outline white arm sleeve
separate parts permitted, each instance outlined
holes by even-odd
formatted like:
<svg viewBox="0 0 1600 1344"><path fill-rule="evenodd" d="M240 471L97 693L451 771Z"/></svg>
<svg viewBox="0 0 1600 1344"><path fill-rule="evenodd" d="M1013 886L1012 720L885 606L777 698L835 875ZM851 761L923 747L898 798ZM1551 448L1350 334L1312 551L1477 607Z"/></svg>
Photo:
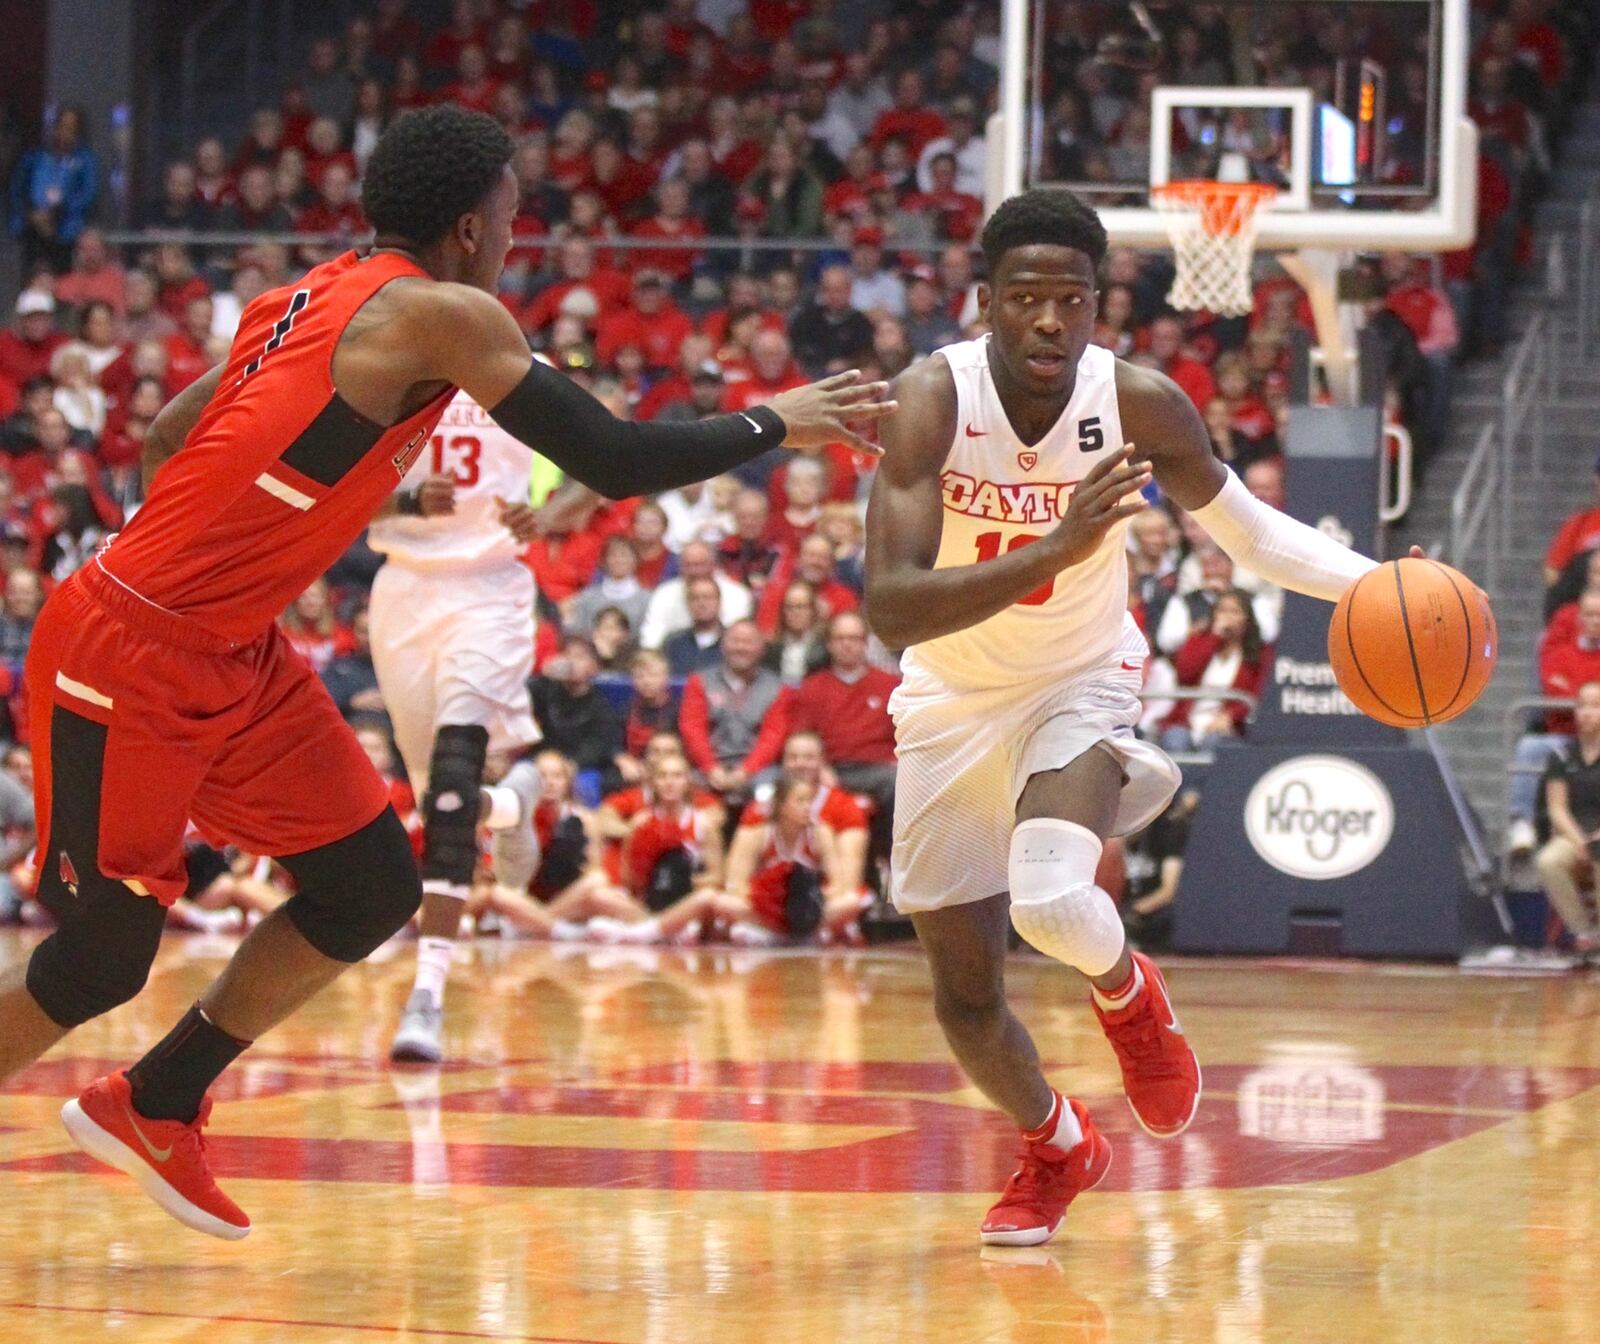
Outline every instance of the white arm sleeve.
<svg viewBox="0 0 1600 1344"><path fill-rule="evenodd" d="M1315 529L1293 519L1254 498L1231 470L1223 487L1209 504L1192 511L1191 515L1235 562L1288 589L1330 601L1337 601L1349 585L1377 566L1376 562L1345 547Z"/></svg>

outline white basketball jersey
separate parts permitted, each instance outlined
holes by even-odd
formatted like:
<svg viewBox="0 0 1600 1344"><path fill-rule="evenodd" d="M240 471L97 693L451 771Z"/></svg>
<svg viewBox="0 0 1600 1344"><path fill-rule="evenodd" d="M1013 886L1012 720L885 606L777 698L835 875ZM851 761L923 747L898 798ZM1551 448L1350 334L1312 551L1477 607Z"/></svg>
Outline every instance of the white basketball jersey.
<svg viewBox="0 0 1600 1344"><path fill-rule="evenodd" d="M943 531L935 568L957 567L988 560L1035 541L1057 525L1076 486L1096 463L1124 446L1115 381L1115 357L1108 349L1090 345L1079 363L1074 391L1060 418L1037 444L1025 445L1014 432L994 386L988 361L988 336L940 349L953 372L958 410L955 434L943 472ZM962 690L1018 683L1053 674L1066 678L1115 652L1133 626L1129 610L1124 524L1117 524L1088 559L1066 569L1022 601L971 627L909 648L902 662L907 673L923 671Z"/></svg>
<svg viewBox="0 0 1600 1344"><path fill-rule="evenodd" d="M416 570L480 570L516 560L523 548L500 521L497 500L518 503L528 502L531 450L501 428L464 391L458 393L445 410L426 449L418 457L400 488L414 491L431 475L448 474L456 481L454 514L430 518L390 516L372 523L368 539L374 549L388 554L390 561Z"/></svg>

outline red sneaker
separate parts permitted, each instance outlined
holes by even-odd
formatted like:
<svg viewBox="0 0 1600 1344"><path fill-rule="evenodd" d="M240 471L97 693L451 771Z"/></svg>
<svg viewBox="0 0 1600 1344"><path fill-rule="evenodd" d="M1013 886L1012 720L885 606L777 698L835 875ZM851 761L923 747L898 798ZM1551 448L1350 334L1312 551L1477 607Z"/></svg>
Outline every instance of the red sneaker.
<svg viewBox="0 0 1600 1344"><path fill-rule="evenodd" d="M96 1080L78 1098L65 1103L60 1116L72 1140L89 1155L132 1176L165 1211L190 1228L222 1239L237 1240L247 1236L251 1227L248 1217L216 1185L207 1162L203 1129L210 1115L211 1099L206 1096L193 1123L143 1118L132 1110L130 1086L123 1071Z"/></svg>
<svg viewBox="0 0 1600 1344"><path fill-rule="evenodd" d="M1138 1122L1150 1135L1161 1138L1173 1137L1187 1129L1198 1109L1202 1084L1200 1067L1174 1012L1160 971L1150 958L1136 951L1131 956L1144 975L1143 991L1125 1008L1107 1011L1094 999L1094 1010L1119 1060L1126 1096Z"/></svg>
<svg viewBox="0 0 1600 1344"><path fill-rule="evenodd" d="M1085 1137L1068 1151L1049 1143L1025 1140L1019 1154L1021 1163L1008 1182L1000 1199L989 1211L980 1229L980 1241L991 1245L1029 1246L1042 1244L1055 1235L1073 1198L1099 1184L1110 1167L1112 1152L1110 1143L1098 1132L1084 1107L1076 1099L1069 1102Z"/></svg>

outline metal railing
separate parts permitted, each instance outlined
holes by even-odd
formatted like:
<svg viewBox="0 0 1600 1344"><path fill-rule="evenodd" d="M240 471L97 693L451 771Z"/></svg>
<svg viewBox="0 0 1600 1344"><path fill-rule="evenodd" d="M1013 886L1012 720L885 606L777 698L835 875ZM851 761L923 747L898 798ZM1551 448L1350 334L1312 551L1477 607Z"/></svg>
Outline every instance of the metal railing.
<svg viewBox="0 0 1600 1344"><path fill-rule="evenodd" d="M1175 687L1140 693L1139 700L1146 706L1173 701L1218 701L1243 704L1249 717L1253 717L1258 702L1255 696L1247 692L1230 688ZM1169 758L1179 765L1205 766L1214 763L1215 751L1190 750L1167 752Z"/></svg>
<svg viewBox="0 0 1600 1344"><path fill-rule="evenodd" d="M1499 864L1490 850L1481 822L1461 788L1434 728L1426 727L1420 731L1427 749L1432 756L1469 852L1476 890L1496 901L1502 923L1510 930L1509 916L1504 908L1496 880L1499 875Z"/></svg>
<svg viewBox="0 0 1600 1344"><path fill-rule="evenodd" d="M1503 752L1509 781L1516 776L1542 773L1543 766L1517 765L1513 759L1517 742L1527 731L1527 716L1533 711L1573 710L1575 702L1574 698L1529 695L1514 700L1506 708L1503 723Z"/></svg>
<svg viewBox="0 0 1600 1344"><path fill-rule="evenodd" d="M1577 314L1577 348L1580 358L1590 358L1600 341L1600 183L1592 188L1579 209L1575 251Z"/></svg>
<svg viewBox="0 0 1600 1344"><path fill-rule="evenodd" d="M1545 297L1552 302L1559 302L1569 291L1570 279L1567 252L1569 239L1565 233L1557 232L1550 238L1544 261L1545 285ZM1581 247L1581 236L1573 242Z"/></svg>
<svg viewBox="0 0 1600 1344"><path fill-rule="evenodd" d="M1506 454L1501 451L1498 426L1491 420L1483 426L1450 503L1450 523L1443 549L1443 558L1458 569L1464 569L1481 533L1484 540L1484 583L1489 592L1497 591L1502 540L1507 528L1504 516L1507 512Z"/></svg>
<svg viewBox="0 0 1600 1344"><path fill-rule="evenodd" d="M1382 524L1392 523L1403 517L1410 508L1412 492L1413 439L1408 429L1399 425L1386 425L1383 432L1385 444L1392 448L1392 457L1387 455L1381 467L1379 477L1379 517Z"/></svg>
<svg viewBox="0 0 1600 1344"><path fill-rule="evenodd" d="M1507 457L1516 457L1525 436L1531 448L1530 458L1535 475L1541 474L1546 434L1546 409L1556 392L1553 383L1555 364L1551 347L1554 334L1554 325L1548 312L1542 312L1535 315L1514 351L1502 383L1501 442Z"/></svg>
<svg viewBox="0 0 1600 1344"><path fill-rule="evenodd" d="M1482 538L1486 587L1492 594L1497 590L1500 560L1510 548L1513 511L1512 483L1522 458L1535 474L1542 473L1548 404L1556 397L1555 325L1549 313L1539 313L1533 318L1513 352L1502 381L1499 417L1484 424L1451 500L1449 529L1441 548L1443 559L1458 568L1465 568L1474 547Z"/></svg>

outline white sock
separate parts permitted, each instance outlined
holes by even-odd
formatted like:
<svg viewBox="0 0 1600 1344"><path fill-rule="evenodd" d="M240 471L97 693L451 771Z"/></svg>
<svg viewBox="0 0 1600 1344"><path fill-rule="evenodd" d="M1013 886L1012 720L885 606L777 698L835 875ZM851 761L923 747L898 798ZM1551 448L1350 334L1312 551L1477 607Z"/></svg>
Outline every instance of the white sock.
<svg viewBox="0 0 1600 1344"><path fill-rule="evenodd" d="M453 939L425 936L419 939L414 989L428 992L436 1006L442 1005L445 984L455 945Z"/></svg>
<svg viewBox="0 0 1600 1344"><path fill-rule="evenodd" d="M1064 1151L1069 1151L1083 1141L1084 1135L1080 1124L1067 1098L1058 1093L1054 1093L1057 1109L1055 1125L1046 1137L1034 1141L1047 1143Z"/></svg>
<svg viewBox="0 0 1600 1344"><path fill-rule="evenodd" d="M1128 989L1114 998L1104 993L1097 987L1091 986L1094 998L1103 1011L1116 1011L1127 1007L1138 995L1144 987L1144 976L1136 960L1133 964L1133 975Z"/></svg>
<svg viewBox="0 0 1600 1344"><path fill-rule="evenodd" d="M1083 1141L1084 1135L1080 1124L1067 1099L1063 1098L1058 1123L1049 1143L1065 1151L1069 1151Z"/></svg>

